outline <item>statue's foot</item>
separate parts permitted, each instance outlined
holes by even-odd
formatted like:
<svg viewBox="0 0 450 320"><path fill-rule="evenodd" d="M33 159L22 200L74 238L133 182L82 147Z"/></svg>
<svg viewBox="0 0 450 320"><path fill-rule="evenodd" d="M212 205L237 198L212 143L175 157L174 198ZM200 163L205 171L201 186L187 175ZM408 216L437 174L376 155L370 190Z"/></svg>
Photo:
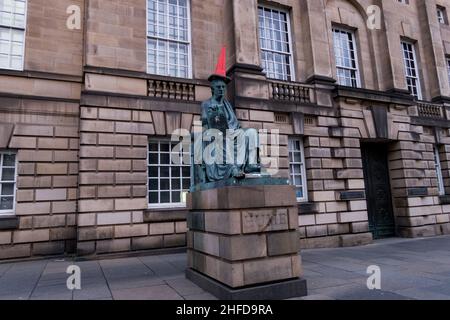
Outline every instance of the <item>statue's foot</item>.
<svg viewBox="0 0 450 320"><path fill-rule="evenodd" d="M245 173L249 173L247 174L254 173L260 173L261 171L261 166L259 165L247 165L245 168Z"/></svg>
<svg viewBox="0 0 450 320"><path fill-rule="evenodd" d="M235 168L232 173L233 177L237 179L241 179L245 178L245 173L242 171L236 168Z"/></svg>

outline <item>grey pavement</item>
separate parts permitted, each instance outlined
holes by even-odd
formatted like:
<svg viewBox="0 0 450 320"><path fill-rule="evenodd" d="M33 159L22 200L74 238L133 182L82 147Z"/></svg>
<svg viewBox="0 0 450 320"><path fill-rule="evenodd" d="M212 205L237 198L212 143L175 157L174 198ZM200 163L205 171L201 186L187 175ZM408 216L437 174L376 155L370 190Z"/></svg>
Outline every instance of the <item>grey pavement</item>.
<svg viewBox="0 0 450 320"><path fill-rule="evenodd" d="M368 246L348 248L303 250L301 254L303 262L304 274L307 281L309 296L296 299L311 300L358 300L365 299L376 300L380 299L399 300L411 299L430 300L450 300L450 236L419 239L395 239L379 240ZM215 298L185 278L186 253L156 255L85 261L77 261L69 258L20 262L12 262L0 263L0 300L184 300L210 300ZM74 264L81 268L81 290L68 291L66 284L68 276L66 272L67 267ZM369 276L366 269L372 265L378 266L381 271L381 290L369 290L366 283Z"/></svg>

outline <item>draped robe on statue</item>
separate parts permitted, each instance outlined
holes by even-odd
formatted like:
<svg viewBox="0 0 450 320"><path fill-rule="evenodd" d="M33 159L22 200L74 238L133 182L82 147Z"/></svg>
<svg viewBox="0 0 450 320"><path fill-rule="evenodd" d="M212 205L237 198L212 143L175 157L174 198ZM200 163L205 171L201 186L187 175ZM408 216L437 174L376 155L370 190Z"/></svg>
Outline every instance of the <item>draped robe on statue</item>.
<svg viewBox="0 0 450 320"><path fill-rule="evenodd" d="M205 163L206 177L208 181L217 181L227 179L233 176L233 172L240 171L245 172L248 165L253 165L258 163L258 132L254 129L242 129L232 107L231 103L224 99L223 104L219 104L212 98L202 103L202 125L207 138L204 140L208 140L212 137L208 133L207 129L215 129L221 132L222 146L221 150L217 150L213 148L212 154L218 158L222 158L223 162L217 161L213 164ZM213 142L207 141L203 143L203 148L207 148ZM233 144L228 147L228 158L227 155L227 144ZM231 149L233 153L231 156L230 151ZM231 157L234 161L229 161Z"/></svg>

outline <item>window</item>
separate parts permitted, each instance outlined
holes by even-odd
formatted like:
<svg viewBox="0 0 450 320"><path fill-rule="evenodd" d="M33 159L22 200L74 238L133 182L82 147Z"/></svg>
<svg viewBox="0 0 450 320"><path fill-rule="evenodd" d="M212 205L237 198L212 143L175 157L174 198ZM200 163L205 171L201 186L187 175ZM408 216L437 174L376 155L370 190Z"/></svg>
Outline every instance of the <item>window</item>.
<svg viewBox="0 0 450 320"><path fill-rule="evenodd" d="M414 44L410 42L402 41L401 43L402 47L405 67L405 73L408 90L411 94L419 100L421 100L422 96L418 71L418 67L417 62L415 48Z"/></svg>
<svg viewBox="0 0 450 320"><path fill-rule="evenodd" d="M192 78L191 63L191 54L190 15L189 0L147 0L148 7L147 48L147 53L148 73L158 75L185 78Z"/></svg>
<svg viewBox="0 0 450 320"><path fill-rule="evenodd" d="M441 24L448 24L446 11L445 7L439 6L437 6L437 14L438 22Z"/></svg>
<svg viewBox="0 0 450 320"><path fill-rule="evenodd" d="M186 195L190 187L191 175L190 163L176 164L173 155L172 150L179 143L166 140L151 140L149 143L148 168L148 180L149 202L149 207L182 207L186 205ZM190 156L190 150L184 150L180 155Z"/></svg>
<svg viewBox="0 0 450 320"><path fill-rule="evenodd" d="M289 16L287 12L260 6L258 8L259 28L259 32L262 66L268 78L276 79L286 81L294 81L295 79L293 68L292 47L290 41L290 27Z"/></svg>
<svg viewBox="0 0 450 320"><path fill-rule="evenodd" d="M447 57L446 61L447 63L447 67L449 82L450 84L450 57Z"/></svg>
<svg viewBox="0 0 450 320"><path fill-rule="evenodd" d="M353 32L348 31L343 29L333 28L334 48L336 64L338 82L340 85L352 87L360 87L360 83L357 58L356 45Z"/></svg>
<svg viewBox="0 0 450 320"><path fill-rule="evenodd" d="M296 194L298 202L305 202L308 200L307 195L306 180L306 176L304 154L303 142L301 138L294 137L290 137L288 144L289 155L290 169L290 178L291 184L296 187Z"/></svg>
<svg viewBox="0 0 450 320"><path fill-rule="evenodd" d="M409 0L399 0L397 1L403 4L409 4Z"/></svg>
<svg viewBox="0 0 450 320"><path fill-rule="evenodd" d="M23 70L25 29L26 23L26 0L0 0L0 68L4 69Z"/></svg>
<svg viewBox="0 0 450 320"><path fill-rule="evenodd" d="M10 214L14 211L15 207L16 173L16 155L13 153L5 151L0 151L0 215L5 214Z"/></svg>
<svg viewBox="0 0 450 320"><path fill-rule="evenodd" d="M435 166L437 174L438 184L439 195L441 196L445 195L445 189L443 177L439 150L438 146L436 146L434 147L435 157Z"/></svg>

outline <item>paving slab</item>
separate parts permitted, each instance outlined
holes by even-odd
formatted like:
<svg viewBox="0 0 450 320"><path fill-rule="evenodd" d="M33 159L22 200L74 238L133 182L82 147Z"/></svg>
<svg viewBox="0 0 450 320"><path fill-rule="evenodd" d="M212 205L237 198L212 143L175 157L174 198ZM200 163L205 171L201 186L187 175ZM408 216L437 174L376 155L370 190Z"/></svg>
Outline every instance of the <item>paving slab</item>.
<svg viewBox="0 0 450 320"><path fill-rule="evenodd" d="M301 300L328 300L332 299L357 300L399 300L410 299L433 300L450 300L450 236L418 239L392 239L378 240L368 246L329 249L305 250L301 252L305 277L308 283L309 295ZM0 263L0 300L23 300L27 299L40 300L166 300L212 300L217 299L185 278L185 272L187 258L185 253L172 254L85 261L75 261L70 258L56 260L52 259L22 262L10 262ZM81 290L68 290L66 286L68 275L66 271L69 265L78 265L81 270ZM368 278L367 269L371 264L381 267L381 290L369 290L366 283Z"/></svg>

